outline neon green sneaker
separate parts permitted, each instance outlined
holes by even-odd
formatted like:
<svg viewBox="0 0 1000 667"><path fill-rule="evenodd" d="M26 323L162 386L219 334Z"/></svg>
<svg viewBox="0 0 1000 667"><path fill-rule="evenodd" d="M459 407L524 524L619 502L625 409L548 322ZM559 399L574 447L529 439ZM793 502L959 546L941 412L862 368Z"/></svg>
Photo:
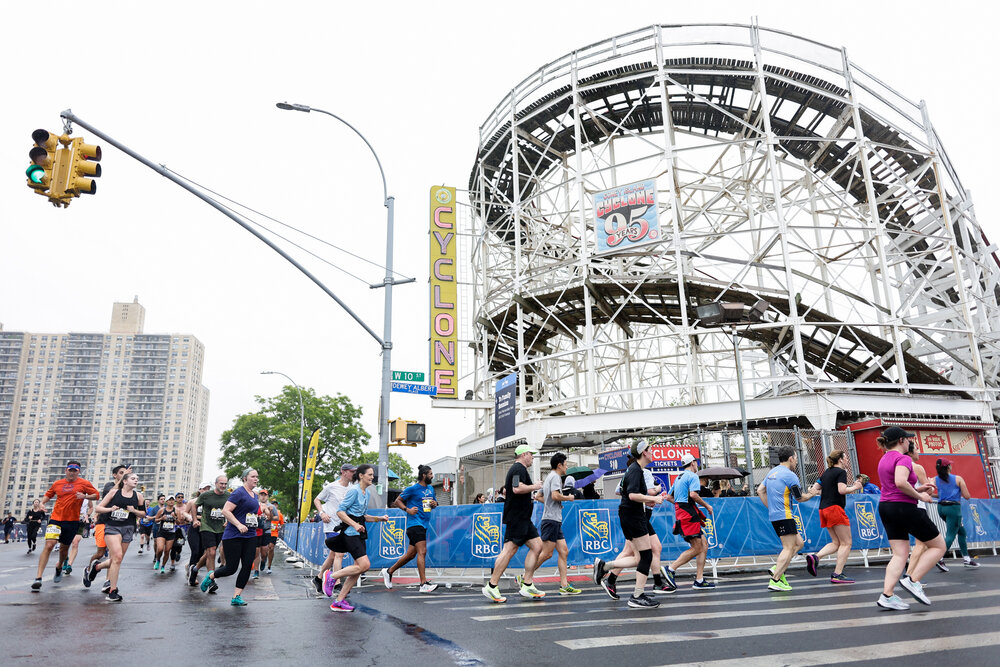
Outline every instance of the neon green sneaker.
<svg viewBox="0 0 1000 667"><path fill-rule="evenodd" d="M526 584L522 581L519 593L522 597L533 599L541 599L545 597L545 593L539 590L533 584Z"/></svg>
<svg viewBox="0 0 1000 667"><path fill-rule="evenodd" d="M560 595L578 595L582 593L582 590L574 587L572 584L568 584L568 585L564 587L560 587L558 591Z"/></svg>
<svg viewBox="0 0 1000 667"><path fill-rule="evenodd" d="M783 584L788 585L788 583L785 574L782 574L780 580ZM769 573L772 580L773 578L775 568L773 567L769 569Z"/></svg>
<svg viewBox="0 0 1000 667"><path fill-rule="evenodd" d="M491 586L489 582L482 588L483 595L492 602L497 603L506 603L506 597L502 596L498 586Z"/></svg>
<svg viewBox="0 0 1000 667"><path fill-rule="evenodd" d="M770 579L768 586L768 590L773 591L781 591L785 592L793 590L792 588L784 579L782 576L782 580L778 580Z"/></svg>

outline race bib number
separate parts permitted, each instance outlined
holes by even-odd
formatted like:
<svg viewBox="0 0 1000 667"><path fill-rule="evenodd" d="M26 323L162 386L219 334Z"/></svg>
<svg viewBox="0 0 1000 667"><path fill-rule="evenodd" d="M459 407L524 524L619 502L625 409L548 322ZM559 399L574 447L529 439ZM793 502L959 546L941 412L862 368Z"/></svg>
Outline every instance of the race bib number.
<svg viewBox="0 0 1000 667"><path fill-rule="evenodd" d="M61 526L53 523L49 523L46 528L45 539L59 539L61 532Z"/></svg>
<svg viewBox="0 0 1000 667"><path fill-rule="evenodd" d="M128 515L128 511L124 509L115 509L109 514L113 520L123 520L127 519Z"/></svg>
<svg viewBox="0 0 1000 667"><path fill-rule="evenodd" d="M210 518L214 520L221 520L225 518L221 509L216 508L211 510L210 514Z"/></svg>
<svg viewBox="0 0 1000 667"><path fill-rule="evenodd" d="M175 523L171 521L164 521L161 525L161 530L166 532L170 532L174 531L175 527Z"/></svg>
<svg viewBox="0 0 1000 667"><path fill-rule="evenodd" d="M249 528L257 528L258 524L258 515L253 513L246 513L245 520L244 524Z"/></svg>

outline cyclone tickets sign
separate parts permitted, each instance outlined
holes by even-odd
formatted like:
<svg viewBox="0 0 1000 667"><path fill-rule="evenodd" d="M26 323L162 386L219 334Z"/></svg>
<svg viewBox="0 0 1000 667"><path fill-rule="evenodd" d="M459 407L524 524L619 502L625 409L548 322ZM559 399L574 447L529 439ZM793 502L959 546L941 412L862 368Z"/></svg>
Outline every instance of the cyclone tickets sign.
<svg viewBox="0 0 1000 667"><path fill-rule="evenodd" d="M652 445L649 450L652 462L649 466L651 470L682 470L682 457L686 454L690 454L697 460L700 466L700 452L698 446L676 445Z"/></svg>
<svg viewBox="0 0 1000 667"><path fill-rule="evenodd" d="M658 216L656 182L655 178L619 186L594 194L595 229L597 244L597 254L614 253L640 246L661 241L661 234Z"/></svg>

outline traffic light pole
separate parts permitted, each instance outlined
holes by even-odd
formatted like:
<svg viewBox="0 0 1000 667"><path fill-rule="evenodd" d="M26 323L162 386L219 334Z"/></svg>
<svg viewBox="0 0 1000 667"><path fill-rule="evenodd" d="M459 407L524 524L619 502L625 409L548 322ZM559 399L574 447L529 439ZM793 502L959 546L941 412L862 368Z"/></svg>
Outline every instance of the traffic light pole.
<svg viewBox="0 0 1000 667"><path fill-rule="evenodd" d="M176 176L162 165L157 165L84 121L67 109L60 114L63 119L79 125L121 151L202 200L239 225L273 250L299 270L338 304L380 344L384 347L385 343L361 318L314 275L280 248L256 230L238 215Z"/></svg>

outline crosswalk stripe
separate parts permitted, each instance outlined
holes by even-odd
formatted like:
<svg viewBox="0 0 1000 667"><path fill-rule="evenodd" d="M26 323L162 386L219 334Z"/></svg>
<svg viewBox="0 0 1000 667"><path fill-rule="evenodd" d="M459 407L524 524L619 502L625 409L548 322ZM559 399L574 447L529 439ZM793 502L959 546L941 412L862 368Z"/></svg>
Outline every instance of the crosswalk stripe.
<svg viewBox="0 0 1000 667"><path fill-rule="evenodd" d="M728 639L766 635L781 635L806 632L828 632L832 630L871 626L876 623L880 626L903 623L913 624L924 621L934 621L968 616L969 610L965 609L936 612L917 609L917 615L912 612L883 613L875 622L870 615L842 620L826 620L818 622L798 622L791 624L720 629L711 631L677 632L650 634L636 634L566 640L556 640L556 644L572 650L680 642L689 642L693 639ZM1000 613L1000 605L974 610L978 618ZM873 601L870 606L876 607Z"/></svg>
<svg viewBox="0 0 1000 667"><path fill-rule="evenodd" d="M665 616L661 614L656 616L638 616L631 614L612 619L589 619L571 622L507 628L516 632L531 632L557 630L585 627L602 626L632 625L638 623L661 623L673 620L694 621L711 620L733 617L732 611L696 613L689 613L694 607L687 606L680 609L676 608L672 611L684 614L680 619ZM754 610L756 617L789 614L798 614L868 608L874 605L874 599L869 599L863 602L849 602L841 604L825 604ZM997 591L979 591L977 592L934 596L932 602L970 599L995 596ZM873 590L873 597L877 593Z"/></svg>
<svg viewBox="0 0 1000 667"><path fill-rule="evenodd" d="M674 663L662 667L685 667L685 665L698 665L702 667L771 667L779 662L785 667L803 667L830 662L833 656L839 662L876 660L882 658L896 658L927 653L939 654L944 651L986 647L1000 645L1000 632L986 632L950 637L946 637L860 646L846 646L838 647L834 650L808 651L773 656L760 656L682 664Z"/></svg>

